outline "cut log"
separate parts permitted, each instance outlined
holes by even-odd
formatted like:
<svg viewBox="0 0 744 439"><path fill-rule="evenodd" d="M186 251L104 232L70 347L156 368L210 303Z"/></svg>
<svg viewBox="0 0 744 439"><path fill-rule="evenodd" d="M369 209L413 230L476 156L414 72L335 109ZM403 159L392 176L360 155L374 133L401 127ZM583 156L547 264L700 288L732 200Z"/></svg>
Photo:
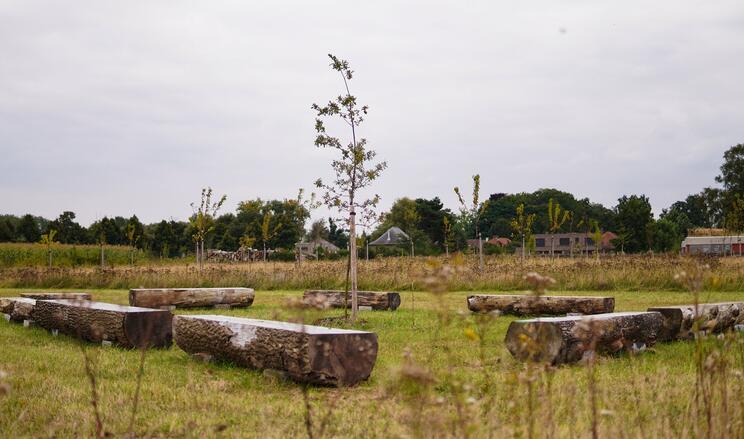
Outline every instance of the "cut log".
<svg viewBox="0 0 744 439"><path fill-rule="evenodd" d="M615 301L613 297L562 296L507 295L471 295L467 299L469 309L474 312L487 312L498 311L504 314L519 315L563 315L571 313L592 314L610 313L614 311Z"/></svg>
<svg viewBox="0 0 744 439"><path fill-rule="evenodd" d="M699 316L699 330L707 332L718 333L733 330L737 324L744 324L744 302L726 302L722 303L703 303L697 305L697 316ZM678 306L652 307L647 310L660 312L665 319L659 341L669 341L690 339L694 337L693 324L696 316L695 305L682 305Z"/></svg>
<svg viewBox="0 0 744 439"><path fill-rule="evenodd" d="M358 291L358 305L360 308L364 306L369 307L374 310L396 310L400 305L401 301L400 294L395 292ZM303 301L309 305L320 304L325 303L328 307L337 308L351 307L351 292L348 293L348 300L345 299L346 292L337 290L308 290L304 292Z"/></svg>
<svg viewBox="0 0 744 439"><path fill-rule="evenodd" d="M39 326L49 330L57 330L65 334L93 342L109 341L128 348L168 347L172 341L172 314L168 311L126 306L83 300L38 300L35 306L34 319Z"/></svg>
<svg viewBox="0 0 744 439"><path fill-rule="evenodd" d="M378 347L377 335L371 332L337 329L291 323L213 315L176 315L174 319L174 338L177 345L191 355L211 356L217 360L230 361L242 366L257 369L271 369L284 372L295 381L324 385L339 386L354 385L368 378L375 364Z"/></svg>
<svg viewBox="0 0 744 439"><path fill-rule="evenodd" d="M71 292L39 292L37 293L21 293L21 297L34 299L39 300L71 299L78 300L91 300L91 293Z"/></svg>
<svg viewBox="0 0 744 439"><path fill-rule="evenodd" d="M9 315L11 321L18 322L22 322L25 320L35 320L33 315L35 310L36 300L22 297L4 297L0 299L0 312Z"/></svg>
<svg viewBox="0 0 744 439"><path fill-rule="evenodd" d="M164 288L160 289L132 289L129 293L129 305L150 308L157 308L174 306L178 308L199 308L214 307L218 305L228 305L232 307L248 307L253 303L255 295L254 289L248 288L185 288L175 289Z"/></svg>
<svg viewBox="0 0 744 439"><path fill-rule="evenodd" d="M621 312L587 316L565 317L552 317L515 321L510 324L505 339L505 344L512 355L519 360L550 363L555 365L576 362L594 351L601 353L613 353L636 346L636 348L649 347L655 344L663 324L663 318L659 312Z"/></svg>

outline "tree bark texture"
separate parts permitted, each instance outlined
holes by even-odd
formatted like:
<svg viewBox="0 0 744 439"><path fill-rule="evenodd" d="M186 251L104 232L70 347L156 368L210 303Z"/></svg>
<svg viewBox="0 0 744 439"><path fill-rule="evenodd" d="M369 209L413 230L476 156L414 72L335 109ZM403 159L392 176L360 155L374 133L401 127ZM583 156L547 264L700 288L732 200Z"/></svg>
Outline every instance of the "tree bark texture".
<svg viewBox="0 0 744 439"><path fill-rule="evenodd" d="M358 306L368 306L375 310L388 310L395 311L400 305L401 301L400 294L395 292L357 291L358 302ZM303 299L305 303L309 305L323 302L332 308L343 308L347 305L346 294L344 291L334 290L308 290L304 292Z"/></svg>
<svg viewBox="0 0 744 439"><path fill-rule="evenodd" d="M74 292L37 292L35 293L21 293L21 297L34 299L39 300L67 299L82 300L91 300L92 297L90 293Z"/></svg>
<svg viewBox="0 0 744 439"><path fill-rule="evenodd" d="M659 312L623 312L587 316L553 317L515 321L510 324L504 342L512 355L520 361L532 361L549 363L554 365L579 362L586 354L601 353L614 353L630 348L635 344L637 348L655 345L663 325L663 318Z"/></svg>
<svg viewBox="0 0 744 439"><path fill-rule="evenodd" d="M177 315L174 319L174 339L180 348L190 354L207 354L218 360L229 361L248 368L277 370L283 372L296 381L322 385L339 386L351 386L368 379L375 364L378 346L377 335L369 332L337 329L281 322L212 315Z"/></svg>
<svg viewBox="0 0 744 439"><path fill-rule="evenodd" d="M0 299L0 312L6 314L10 315L10 320L16 322L22 322L25 320L34 320L34 313L36 304L36 300L30 298L20 297L4 297Z"/></svg>
<svg viewBox="0 0 744 439"><path fill-rule="evenodd" d="M499 311L504 314L519 315L564 315L570 313L595 314L610 313L614 311L615 299L611 297L565 296L504 295L472 295L467 298L468 308L474 312L484 312Z"/></svg>
<svg viewBox="0 0 744 439"><path fill-rule="evenodd" d="M698 304L696 313L696 305L686 305L648 308L648 311L660 312L664 319L664 323L660 337L660 341L686 340L694 337L693 325L697 316L699 320L699 330L707 332L719 333L731 330L737 325L744 324L744 302L726 302L722 303L706 303Z"/></svg>
<svg viewBox="0 0 744 439"><path fill-rule="evenodd" d="M150 308L157 308L171 306L178 308L189 308L212 307L219 305L228 305L232 307L249 307L253 303L255 296L254 290L250 288L183 288L179 289L169 288L159 289L132 289L129 293L129 305Z"/></svg>
<svg viewBox="0 0 744 439"><path fill-rule="evenodd" d="M39 326L49 330L55 329L64 334L93 342L110 341L126 348L169 347L172 340L172 314L168 311L126 306L82 300L38 300L35 306L34 319Z"/></svg>

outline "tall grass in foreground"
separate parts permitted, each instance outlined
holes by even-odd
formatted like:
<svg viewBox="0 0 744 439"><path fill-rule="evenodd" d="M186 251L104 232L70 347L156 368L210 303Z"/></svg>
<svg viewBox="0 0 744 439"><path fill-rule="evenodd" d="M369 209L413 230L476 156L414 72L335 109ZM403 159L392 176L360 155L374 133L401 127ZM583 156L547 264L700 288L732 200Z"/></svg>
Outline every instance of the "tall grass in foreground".
<svg viewBox="0 0 744 439"><path fill-rule="evenodd" d="M702 331L697 318L694 327L695 341L684 346L695 371L682 377L649 372L647 357L656 351L638 351L631 347L619 358L601 358L594 352L603 329L587 318L575 334L590 350L579 365L556 368L548 364L530 361L506 365L479 352L471 375L457 373L458 358L442 335L452 326L458 326L458 316L451 312L444 297L450 280L457 271L442 265L425 278L427 289L435 296L437 322L431 335L430 352L416 360L407 352L398 371L388 385L387 395L406 407L402 421L412 437L522 437L526 438L585 437L668 437L723 438L744 437L744 336L740 333L709 335ZM485 346L481 338L500 317L496 314L486 315L460 315L463 336L475 344L474 349L481 351ZM697 304L709 267L693 265L678 277L691 292L693 302ZM535 283L534 278L552 282L551 278L534 275L531 283L537 296L544 287ZM574 380L559 377L569 373L573 374ZM533 339L525 338L524 343L536 343Z"/></svg>
<svg viewBox="0 0 744 439"><path fill-rule="evenodd" d="M215 287L244 286L262 290L292 290L312 288L343 288L346 277L345 261L317 261L304 263L278 262L231 264L208 264L202 271L192 264L174 265L120 266L103 270L96 268L0 268L0 287L13 288L75 288L126 289L140 287ZM527 286L522 277L529 272L540 272L557 280L554 290L610 291L615 290L638 291L684 291L674 277L683 266L694 260L687 257L673 256L621 256L607 257L599 260L582 258L569 259L529 258L523 262L516 256L491 256L486 258L484 270L479 271L477 256L463 256L461 268L451 276L450 288L461 291L524 290ZM420 275L430 260L445 262L453 258L381 258L359 263L359 289L409 291L421 291L425 287ZM714 284L707 279L702 289L713 291L744 291L744 258L731 257L706 260L717 280Z"/></svg>

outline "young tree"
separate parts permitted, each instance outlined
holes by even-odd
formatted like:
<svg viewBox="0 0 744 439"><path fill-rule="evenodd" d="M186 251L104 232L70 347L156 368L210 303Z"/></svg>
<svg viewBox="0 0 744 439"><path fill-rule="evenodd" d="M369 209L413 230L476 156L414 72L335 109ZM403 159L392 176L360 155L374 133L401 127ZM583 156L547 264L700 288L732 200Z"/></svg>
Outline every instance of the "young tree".
<svg viewBox="0 0 744 439"><path fill-rule="evenodd" d="M330 163L335 175L333 182L325 183L320 178L316 182L316 186L323 190L322 200L327 207L337 209L342 213L348 213L350 258L349 263L352 303L352 321L356 320L358 308L357 285L357 255L356 228L357 224L373 220L375 216L373 210L379 202L379 196L361 200L359 196L360 190L371 185L381 174L387 166L386 162L375 163L376 152L368 148L366 139L362 138L357 139L357 130L368 111L367 105L358 107L357 98L350 93L349 84L353 74L348 62L329 54L331 68L339 73L343 80L345 92L323 106L314 103L311 108L316 112L315 129L317 134L314 144L320 148L330 148L339 153L339 157ZM324 119L338 117L350 127L351 141L345 144L327 132Z"/></svg>
<svg viewBox="0 0 744 439"><path fill-rule="evenodd" d="M267 258L267 243L276 236L279 232L281 228L281 223L276 223L272 229L271 225L274 214L268 209L264 214L261 225L261 239L263 247L263 261L266 262Z"/></svg>
<svg viewBox="0 0 744 439"><path fill-rule="evenodd" d="M454 242L454 233L448 216L442 216L443 228L443 237L446 257L450 256L449 255L449 249L450 245Z"/></svg>
<svg viewBox="0 0 744 439"><path fill-rule="evenodd" d="M453 189L457 196L461 206L460 211L460 219L466 229L474 230L475 234L475 239L478 239L479 263L479 267L482 272L483 268L483 258L482 239L480 229L480 220L483 213L489 206L489 199L480 204L479 196L480 184L480 175L477 174L472 177L473 181L472 206L468 206L464 199L458 186Z"/></svg>
<svg viewBox="0 0 744 439"><path fill-rule="evenodd" d="M193 202L191 204L193 215L189 220L193 229L192 236L196 245L196 260L200 269L205 258L204 255L204 241L206 237L214 228L214 219L217 213L226 200L226 195L221 196L218 201L214 202L212 200L213 189L210 187L202 189L201 200L198 209Z"/></svg>
<svg viewBox="0 0 744 439"><path fill-rule="evenodd" d="M554 236L561 228L568 219L570 215L570 212L561 208L560 204L556 202L554 203L551 197L548 204L548 210L549 228L551 235L551 257L554 257Z"/></svg>
<svg viewBox="0 0 744 439"><path fill-rule="evenodd" d="M55 238L57 234L57 230L51 229L45 234L41 235L40 243L46 246L47 250L48 258L48 267L51 268L52 266L52 253L53 247L56 243Z"/></svg>
<svg viewBox="0 0 744 439"><path fill-rule="evenodd" d="M126 236L129 244L130 250L130 263L133 267L134 263L135 246L137 242L141 236L138 232L136 225L132 222L129 222L126 227Z"/></svg>
<svg viewBox="0 0 744 439"><path fill-rule="evenodd" d="M625 247L628 243L632 237L632 232L627 230L622 226L618 231L615 238L611 242L615 248L620 247L621 254L625 253L624 251Z"/></svg>
<svg viewBox="0 0 744 439"><path fill-rule="evenodd" d="M594 220L589 220L593 227L592 240L594 241L595 249L595 255L597 260L601 259L600 258L600 252L602 248L602 232L600 227L598 221Z"/></svg>
<svg viewBox="0 0 744 439"><path fill-rule="evenodd" d="M526 243L532 234L532 229L536 214L531 214L525 215L523 202L516 207L516 217L512 219L511 226L515 236L521 239L522 248L521 253L521 259L524 261L526 249Z"/></svg>

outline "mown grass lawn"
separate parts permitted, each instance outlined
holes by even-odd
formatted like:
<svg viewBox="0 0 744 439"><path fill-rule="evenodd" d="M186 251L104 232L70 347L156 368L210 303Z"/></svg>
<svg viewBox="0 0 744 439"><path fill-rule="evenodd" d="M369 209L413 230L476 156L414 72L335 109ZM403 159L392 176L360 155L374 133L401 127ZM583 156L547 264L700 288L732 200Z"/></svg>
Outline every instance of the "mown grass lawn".
<svg viewBox="0 0 744 439"><path fill-rule="evenodd" d="M472 335L476 322L467 311L464 291L441 295L404 292L400 309L394 312L363 312L358 327L379 334L379 355L371 379L354 389L309 388L313 410L311 420L326 436L345 437L475 436L526 435L529 423L534 421L536 438L550 434L587 436L592 425L585 366L571 366L548 372L534 387L534 400L528 397L531 390L525 367L511 359L502 341L511 317L499 317L487 325L481 342ZM62 335L55 337L41 329L0 321L0 370L6 372L11 391L0 399L0 437L92 436L94 431L90 388L83 366L83 347L96 358L99 399L105 430L117 436L127 433L140 352L82 343ZM287 437L307 435L302 387L273 374L239 368L229 364L198 362L176 347L147 353L140 403L134 429L137 436L189 437ZM639 356L601 359L596 369L600 414L599 427L602 436L636 436L639 430L658 436L684 434L679 420L690 416L690 402L695 381L694 342L661 344ZM285 305L288 299L301 297L301 291L258 291L252 308L237 310L198 310L189 313L213 313L269 319L288 319L297 315ZM612 292L618 311L645 310L648 306L691 303L690 294L677 292ZM733 353L727 380L718 384L728 393L730 417L744 413L743 383L744 354ZM127 304L127 290L89 290L95 300ZM703 301L744 300L744 293L703 293ZM317 312L306 319L342 315L341 310ZM16 296L23 290L4 289L0 296ZM566 295L602 295L589 292L560 293ZM744 351L741 335L734 346ZM410 370L426 371L418 379Z"/></svg>

